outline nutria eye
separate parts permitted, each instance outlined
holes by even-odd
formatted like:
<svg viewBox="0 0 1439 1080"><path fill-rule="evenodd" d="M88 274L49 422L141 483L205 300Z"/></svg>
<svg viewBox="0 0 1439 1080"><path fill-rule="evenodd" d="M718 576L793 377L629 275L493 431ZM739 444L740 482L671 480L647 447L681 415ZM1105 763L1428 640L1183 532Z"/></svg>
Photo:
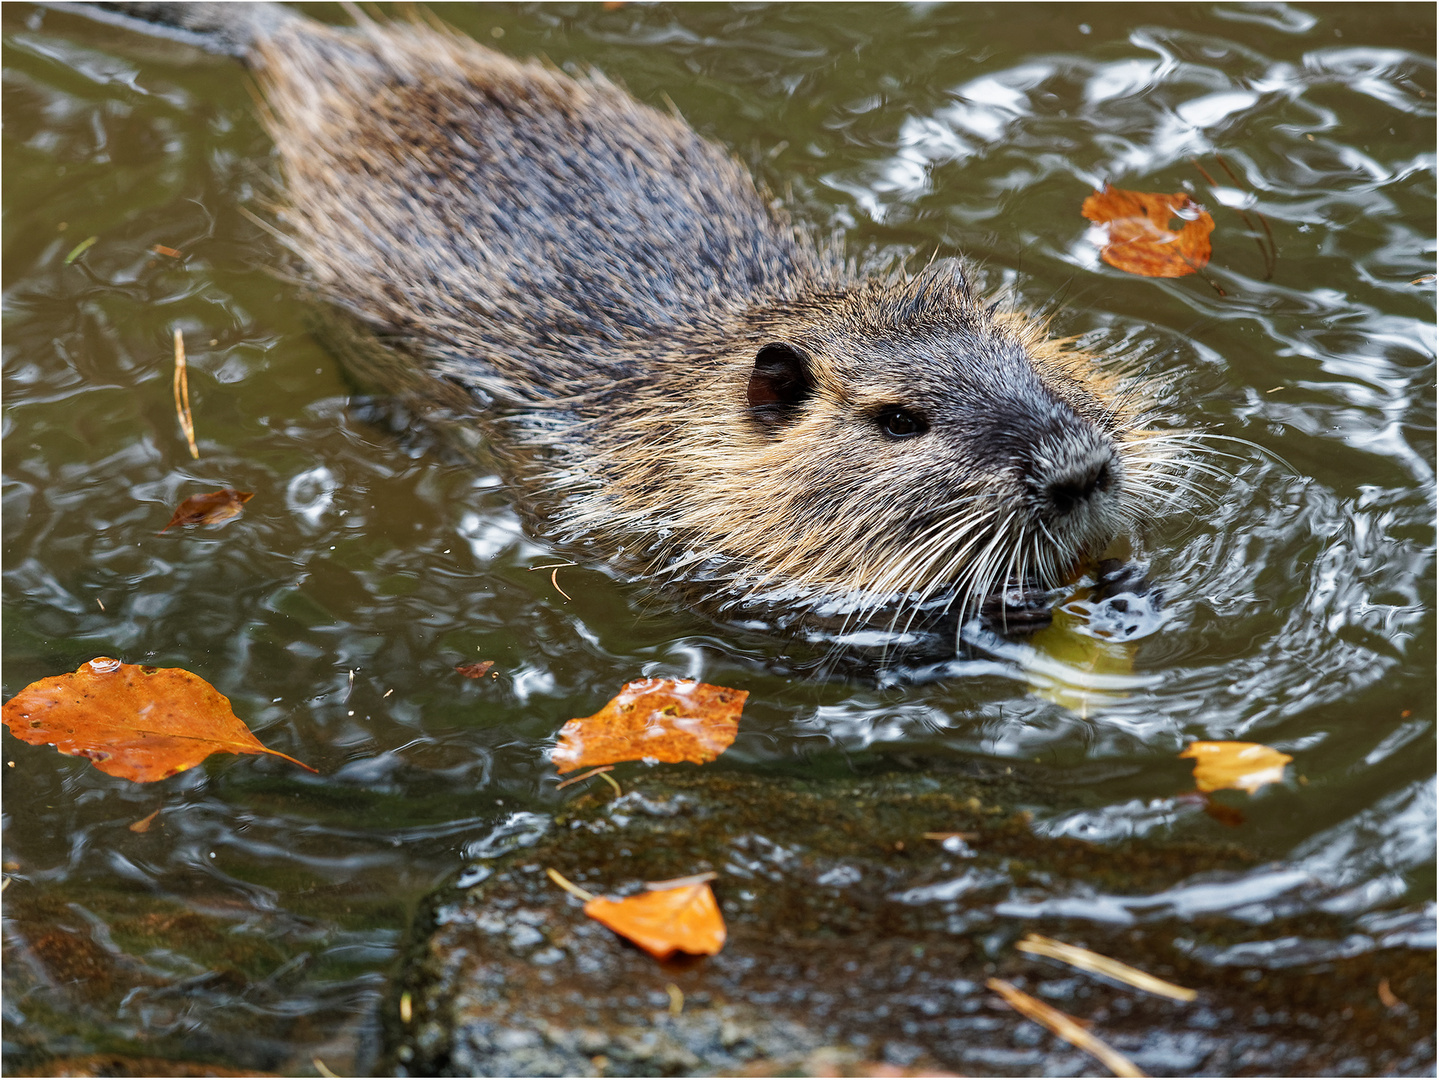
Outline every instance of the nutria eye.
<svg viewBox="0 0 1439 1080"><path fill-rule="evenodd" d="M906 408L890 407L879 413L876 419L883 433L893 439L908 438L924 434L928 429L928 425L924 418Z"/></svg>

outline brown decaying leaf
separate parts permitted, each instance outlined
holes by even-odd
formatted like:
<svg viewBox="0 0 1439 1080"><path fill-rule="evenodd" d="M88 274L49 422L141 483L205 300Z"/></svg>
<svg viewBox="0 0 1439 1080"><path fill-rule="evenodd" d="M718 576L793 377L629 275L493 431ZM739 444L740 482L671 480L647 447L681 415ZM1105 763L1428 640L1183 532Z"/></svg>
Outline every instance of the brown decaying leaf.
<svg viewBox="0 0 1439 1080"><path fill-rule="evenodd" d="M708 881L675 888L650 891L619 900L597 897L585 903L585 914L625 937L658 959L663 960L680 951L696 954L716 955L723 946L726 935L725 926Z"/></svg>
<svg viewBox="0 0 1439 1080"><path fill-rule="evenodd" d="M1212 216L1184 193L1167 194L1138 192L1115 188L1106 184L1103 191L1091 194L1082 205L1082 215L1107 229L1108 240L1100 255L1105 262L1123 271L1150 277L1177 277L1197 272L1208 263L1211 255L1210 235L1215 226ZM1169 220L1179 217L1184 223L1176 233L1168 228Z"/></svg>
<svg viewBox="0 0 1439 1080"><path fill-rule="evenodd" d="M480 678L490 671L494 665L495 661L477 661L471 663L456 665L454 669L457 673L467 678Z"/></svg>
<svg viewBox="0 0 1439 1080"><path fill-rule="evenodd" d="M203 679L183 669L131 665L101 656L81 666L76 672L33 682L4 704L0 716L15 736L31 744L53 744L61 753L85 757L104 773L132 780L151 783L191 768L215 752L266 754L280 757L312 772L317 771L288 755L266 748L233 713L228 699Z"/></svg>
<svg viewBox="0 0 1439 1080"><path fill-rule="evenodd" d="M672 762L689 761L701 764L716 759L735 739L739 717L749 692L695 682L655 678L632 681L604 709L590 717L569 720L561 730L551 757L560 773L595 765L645 759Z"/></svg>
<svg viewBox="0 0 1439 1080"><path fill-rule="evenodd" d="M1112 978L1144 991L1186 1002L1193 1001L1197 996L1197 992L1160 979L1122 962L1084 948L1067 944L1041 935L1031 933L1015 945L1021 951L1058 960L1080 969Z"/></svg>
<svg viewBox="0 0 1439 1080"><path fill-rule="evenodd" d="M1084 1029L1079 1020L1027 994L1001 979L991 978L985 983L989 988L999 993L1009 1005L1026 1017L1039 1023L1061 1038L1098 1059L1118 1077L1143 1077L1147 1075L1137 1068L1130 1060Z"/></svg>
<svg viewBox="0 0 1439 1080"><path fill-rule="evenodd" d="M187 498L175 510L171 520L160 533L178 525L186 526L196 524L215 524L237 516L245 503L253 497L253 493L227 488Z"/></svg>
<svg viewBox="0 0 1439 1080"><path fill-rule="evenodd" d="M1193 770L1198 791L1209 792L1229 788L1254 793L1262 786L1283 781L1284 766L1293 760L1292 756L1282 753L1262 744L1230 741L1195 741L1177 756L1196 761Z"/></svg>

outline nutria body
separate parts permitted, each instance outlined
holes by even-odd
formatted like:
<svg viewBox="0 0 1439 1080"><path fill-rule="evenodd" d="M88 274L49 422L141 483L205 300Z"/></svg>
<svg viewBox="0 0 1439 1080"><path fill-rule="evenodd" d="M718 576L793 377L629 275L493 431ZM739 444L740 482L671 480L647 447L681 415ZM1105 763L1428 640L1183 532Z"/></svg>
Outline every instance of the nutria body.
<svg viewBox="0 0 1439 1080"><path fill-rule="evenodd" d="M286 192L275 225L317 291L481 405L491 440L508 450L518 492L551 534L648 576L683 583L719 611L775 604L816 613L926 607L969 611L1008 583L1051 585L1082 555L1099 551L1137 514L1163 468L1127 385L1103 373L1092 357L1049 341L1036 323L984 307L955 261L869 278L788 220L729 153L594 74L577 79L535 62L521 63L446 30L411 23L329 28L270 5L112 5L186 27L245 60L261 85Z"/></svg>

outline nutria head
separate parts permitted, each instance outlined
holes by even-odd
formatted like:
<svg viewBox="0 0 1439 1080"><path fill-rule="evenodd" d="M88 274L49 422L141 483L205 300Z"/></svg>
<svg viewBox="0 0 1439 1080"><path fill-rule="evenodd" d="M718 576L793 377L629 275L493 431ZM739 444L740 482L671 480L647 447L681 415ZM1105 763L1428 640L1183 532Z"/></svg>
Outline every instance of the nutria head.
<svg viewBox="0 0 1439 1080"><path fill-rule="evenodd" d="M571 513L570 523L583 529L639 520L661 504L660 541L645 552L654 573L690 577L702 571L723 603L768 603L864 610L952 595L952 605L965 613L1008 584L1056 586L1081 557L1101 551L1137 513L1135 493L1150 465L1137 463L1134 396L1119 378L1104 374L1092 357L1052 342L1034 320L985 308L972 295L959 264L946 260L911 278L868 280L801 295L748 311L716 354L691 356L687 373L617 405L598 441L612 467L590 497L574 504L595 514L588 523Z"/></svg>

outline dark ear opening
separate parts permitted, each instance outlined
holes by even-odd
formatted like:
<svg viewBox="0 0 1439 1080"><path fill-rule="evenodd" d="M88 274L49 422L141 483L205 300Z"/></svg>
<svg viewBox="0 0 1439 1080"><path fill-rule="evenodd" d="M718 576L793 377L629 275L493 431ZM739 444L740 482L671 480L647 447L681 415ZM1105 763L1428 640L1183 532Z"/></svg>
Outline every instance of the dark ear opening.
<svg viewBox="0 0 1439 1080"><path fill-rule="evenodd" d="M755 416L765 422L781 422L791 419L815 389L807 358L800 351L785 343L771 343L761 348L757 355L747 388L747 403Z"/></svg>

